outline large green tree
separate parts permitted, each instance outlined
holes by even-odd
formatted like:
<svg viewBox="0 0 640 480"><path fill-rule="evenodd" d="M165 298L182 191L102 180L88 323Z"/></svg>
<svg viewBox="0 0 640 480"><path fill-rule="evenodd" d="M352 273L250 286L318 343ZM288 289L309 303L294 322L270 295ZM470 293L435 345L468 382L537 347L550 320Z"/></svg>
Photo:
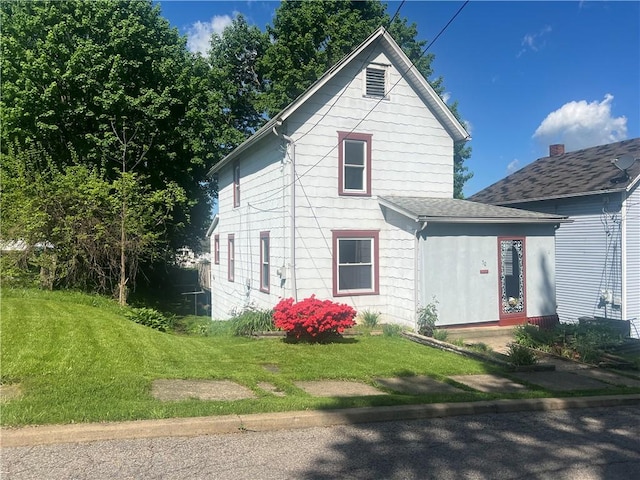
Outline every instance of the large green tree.
<svg viewBox="0 0 640 480"><path fill-rule="evenodd" d="M433 78L432 66L433 54L424 54L427 41L417 39L417 29L415 23L409 24L406 19L398 15L392 19L386 9L386 5L377 0L357 1L326 0L321 2L283 0L276 11L272 26L266 27L271 40L271 45L261 60L260 69L266 80L266 90L261 99L261 106L270 116L274 115L297 97L326 71L351 51L381 25L386 26L393 37L424 77L428 79L437 93L442 94L444 90L442 77ZM456 145L454 153L454 196L461 199L464 184L472 175L464 164L471 154L471 148L461 143ZM455 102L451 107L452 112L461 120Z"/></svg>
<svg viewBox="0 0 640 480"><path fill-rule="evenodd" d="M212 133L216 114L208 108L206 65L187 51L185 39L160 16L160 9L148 0L123 1L105 0L91 2L76 0L31 2L18 0L1 2L2 60L1 137L4 154L10 144L24 149L30 142L38 142L59 168L72 164L71 150L86 166L99 168L111 182L126 172L138 173L139 181L152 190L163 190L169 182L178 185L190 201L187 205L176 205L171 222L161 226L165 245L179 246L194 241L203 230L210 211L210 193L204 181L207 169L218 159Z"/></svg>

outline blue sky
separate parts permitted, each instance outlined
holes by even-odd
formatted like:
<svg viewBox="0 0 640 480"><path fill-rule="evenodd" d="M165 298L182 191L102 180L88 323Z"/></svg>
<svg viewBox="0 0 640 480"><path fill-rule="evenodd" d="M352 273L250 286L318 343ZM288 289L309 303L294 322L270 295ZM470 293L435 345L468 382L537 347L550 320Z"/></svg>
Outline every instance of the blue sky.
<svg viewBox="0 0 640 480"><path fill-rule="evenodd" d="M564 143L567 151L633 138L640 137L640 1L616 2L593 1L577 2L486 2L477 0L470 2L429 50L436 58L432 65L435 75L444 77L446 102L456 101L472 135L472 155L466 164L475 175L465 186L465 195L469 196L538 158L547 156L549 144ZM249 22L263 29L272 21L278 1L235 1L227 2L175 0L160 2L163 16L188 37L189 49L205 51L211 32L220 33L237 13L242 13ZM417 25L419 39L432 41L464 2L458 1L406 1L400 11L401 15ZM400 2L387 2L390 15L400 6Z"/></svg>

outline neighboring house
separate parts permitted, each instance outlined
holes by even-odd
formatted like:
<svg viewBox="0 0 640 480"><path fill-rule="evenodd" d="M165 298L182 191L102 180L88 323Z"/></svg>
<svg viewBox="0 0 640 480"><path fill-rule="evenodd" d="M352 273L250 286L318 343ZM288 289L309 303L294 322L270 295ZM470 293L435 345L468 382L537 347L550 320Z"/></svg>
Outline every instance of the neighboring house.
<svg viewBox="0 0 640 480"><path fill-rule="evenodd" d="M468 138L467 132L390 36L382 27L317 81L313 86L209 171L217 177L219 210L209 230L212 255L212 318L224 319L248 306L271 308L283 297L299 300L311 296L347 303L356 308L381 312L381 320L415 327L416 309L437 300L440 325L519 323L529 318L540 321L555 320L554 232L563 217L453 200L453 145Z"/></svg>
<svg viewBox="0 0 640 480"><path fill-rule="evenodd" d="M472 196L470 200L496 205L514 207L570 217L574 222L560 229L556 235L556 269L559 320L571 322L583 316L597 316L636 322L631 334L638 336L640 312L640 178L640 138L565 153L563 145L551 145L549 157L541 158Z"/></svg>

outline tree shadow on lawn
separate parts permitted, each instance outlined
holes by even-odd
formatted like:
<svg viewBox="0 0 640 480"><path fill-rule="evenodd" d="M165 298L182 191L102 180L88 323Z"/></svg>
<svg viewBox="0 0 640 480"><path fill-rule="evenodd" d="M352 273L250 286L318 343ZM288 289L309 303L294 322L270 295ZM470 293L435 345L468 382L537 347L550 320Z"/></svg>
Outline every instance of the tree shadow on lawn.
<svg viewBox="0 0 640 480"><path fill-rule="evenodd" d="M298 478L314 480L341 478L359 479L384 478L420 479L425 478L449 479L468 478L572 478L576 475L593 478L632 478L631 473L640 468L640 438L637 434L640 423L640 410L635 406L612 408L608 415L605 409L558 410L551 412L522 412L515 414L506 414L503 421L500 414L489 414L369 424L346 425L338 427L332 441L315 458L312 465L299 472Z"/></svg>

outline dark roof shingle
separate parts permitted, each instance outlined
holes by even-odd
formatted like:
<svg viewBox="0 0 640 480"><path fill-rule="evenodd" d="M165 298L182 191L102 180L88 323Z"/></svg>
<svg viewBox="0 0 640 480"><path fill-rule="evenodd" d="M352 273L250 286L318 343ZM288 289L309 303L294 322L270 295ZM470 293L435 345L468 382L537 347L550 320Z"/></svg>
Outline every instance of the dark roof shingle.
<svg viewBox="0 0 640 480"><path fill-rule="evenodd" d="M471 196L469 200L498 205L546 199L569 197L611 191L623 191L637 179L640 174L640 161L636 161L627 171L627 177L611 161L625 154L640 158L640 137L623 141L575 151L552 157L543 157L501 180Z"/></svg>
<svg viewBox="0 0 640 480"><path fill-rule="evenodd" d="M514 208L502 207L469 201L449 198L414 197L398 196L378 196L379 203L411 217L419 221L425 221L441 223L559 223L565 221L566 217L541 213Z"/></svg>

